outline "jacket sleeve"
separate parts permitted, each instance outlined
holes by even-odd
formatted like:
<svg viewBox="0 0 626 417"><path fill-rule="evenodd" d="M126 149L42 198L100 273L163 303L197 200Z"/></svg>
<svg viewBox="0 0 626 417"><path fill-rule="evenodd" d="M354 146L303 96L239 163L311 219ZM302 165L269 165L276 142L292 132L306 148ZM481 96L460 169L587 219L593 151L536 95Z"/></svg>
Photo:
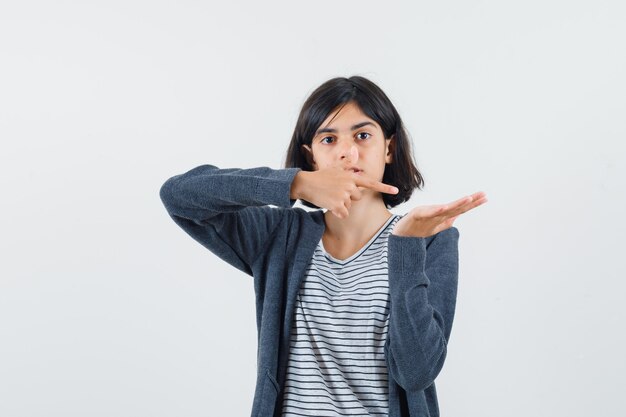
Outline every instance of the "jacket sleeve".
<svg viewBox="0 0 626 417"><path fill-rule="evenodd" d="M251 265L260 254L284 215L283 211L268 205L286 208L292 207L297 200L290 198L291 184L300 168L274 169L263 167L245 169L237 168L228 168L222 169L209 164L199 166L182 174L171 177L160 187L160 197L170 217L188 234L202 245L233 266L252 276Z"/></svg>
<svg viewBox="0 0 626 417"><path fill-rule="evenodd" d="M390 376L403 388L408 391L421 391L431 385L441 370L444 363L454 315L458 282L458 245L459 233L457 227L451 227L438 233L434 237L420 238L389 234L388 246L390 307L388 335L385 346Z"/></svg>

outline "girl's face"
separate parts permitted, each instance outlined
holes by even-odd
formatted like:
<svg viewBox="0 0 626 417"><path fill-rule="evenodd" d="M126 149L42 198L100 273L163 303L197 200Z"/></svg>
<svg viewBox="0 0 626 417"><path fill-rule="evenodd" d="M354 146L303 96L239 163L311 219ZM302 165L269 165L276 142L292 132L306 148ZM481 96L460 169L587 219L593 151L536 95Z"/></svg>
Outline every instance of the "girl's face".
<svg viewBox="0 0 626 417"><path fill-rule="evenodd" d="M355 102L348 102L339 112L333 111L320 126L314 135L311 146L303 145L309 153L313 169L316 170L331 167L343 167L347 169L355 168L361 170L359 174L378 181L382 181L385 165L391 163L391 152L389 148L392 138L386 139L379 124L364 114Z"/></svg>

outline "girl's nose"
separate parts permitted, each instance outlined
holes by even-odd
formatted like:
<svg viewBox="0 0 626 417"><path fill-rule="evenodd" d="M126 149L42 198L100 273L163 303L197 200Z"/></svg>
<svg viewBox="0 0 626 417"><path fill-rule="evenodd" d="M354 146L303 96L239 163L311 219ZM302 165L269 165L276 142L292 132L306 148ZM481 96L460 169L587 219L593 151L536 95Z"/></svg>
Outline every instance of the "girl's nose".
<svg viewBox="0 0 626 417"><path fill-rule="evenodd" d="M341 156L342 160L346 158L350 161L351 164L356 164L358 161L359 156L357 147L353 144L350 144L349 146L343 149L342 148L342 152Z"/></svg>

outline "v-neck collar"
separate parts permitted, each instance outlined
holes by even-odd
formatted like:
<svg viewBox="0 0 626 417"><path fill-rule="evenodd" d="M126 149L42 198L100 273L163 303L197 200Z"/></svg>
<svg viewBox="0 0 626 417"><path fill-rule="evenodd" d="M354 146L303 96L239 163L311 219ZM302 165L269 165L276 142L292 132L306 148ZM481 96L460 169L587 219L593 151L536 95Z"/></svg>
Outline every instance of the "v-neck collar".
<svg viewBox="0 0 626 417"><path fill-rule="evenodd" d="M325 257L332 262L344 265L350 262L355 259L369 247L380 235L395 218L400 216L396 214L392 214L371 238L358 250L352 255L345 259L341 260L334 257L327 252L324 247L322 238L320 238L318 245Z"/></svg>

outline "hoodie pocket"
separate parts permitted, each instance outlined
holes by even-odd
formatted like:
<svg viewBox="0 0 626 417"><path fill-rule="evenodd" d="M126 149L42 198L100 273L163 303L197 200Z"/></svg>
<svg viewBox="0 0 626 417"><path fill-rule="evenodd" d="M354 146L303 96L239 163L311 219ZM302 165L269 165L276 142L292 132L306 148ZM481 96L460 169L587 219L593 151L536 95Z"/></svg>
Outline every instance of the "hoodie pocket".
<svg viewBox="0 0 626 417"><path fill-rule="evenodd" d="M275 409L275 406L278 394L280 390L279 386L276 380L269 370L270 369L266 369L264 377L263 384L261 400L258 413L255 415L258 417L273 417Z"/></svg>

